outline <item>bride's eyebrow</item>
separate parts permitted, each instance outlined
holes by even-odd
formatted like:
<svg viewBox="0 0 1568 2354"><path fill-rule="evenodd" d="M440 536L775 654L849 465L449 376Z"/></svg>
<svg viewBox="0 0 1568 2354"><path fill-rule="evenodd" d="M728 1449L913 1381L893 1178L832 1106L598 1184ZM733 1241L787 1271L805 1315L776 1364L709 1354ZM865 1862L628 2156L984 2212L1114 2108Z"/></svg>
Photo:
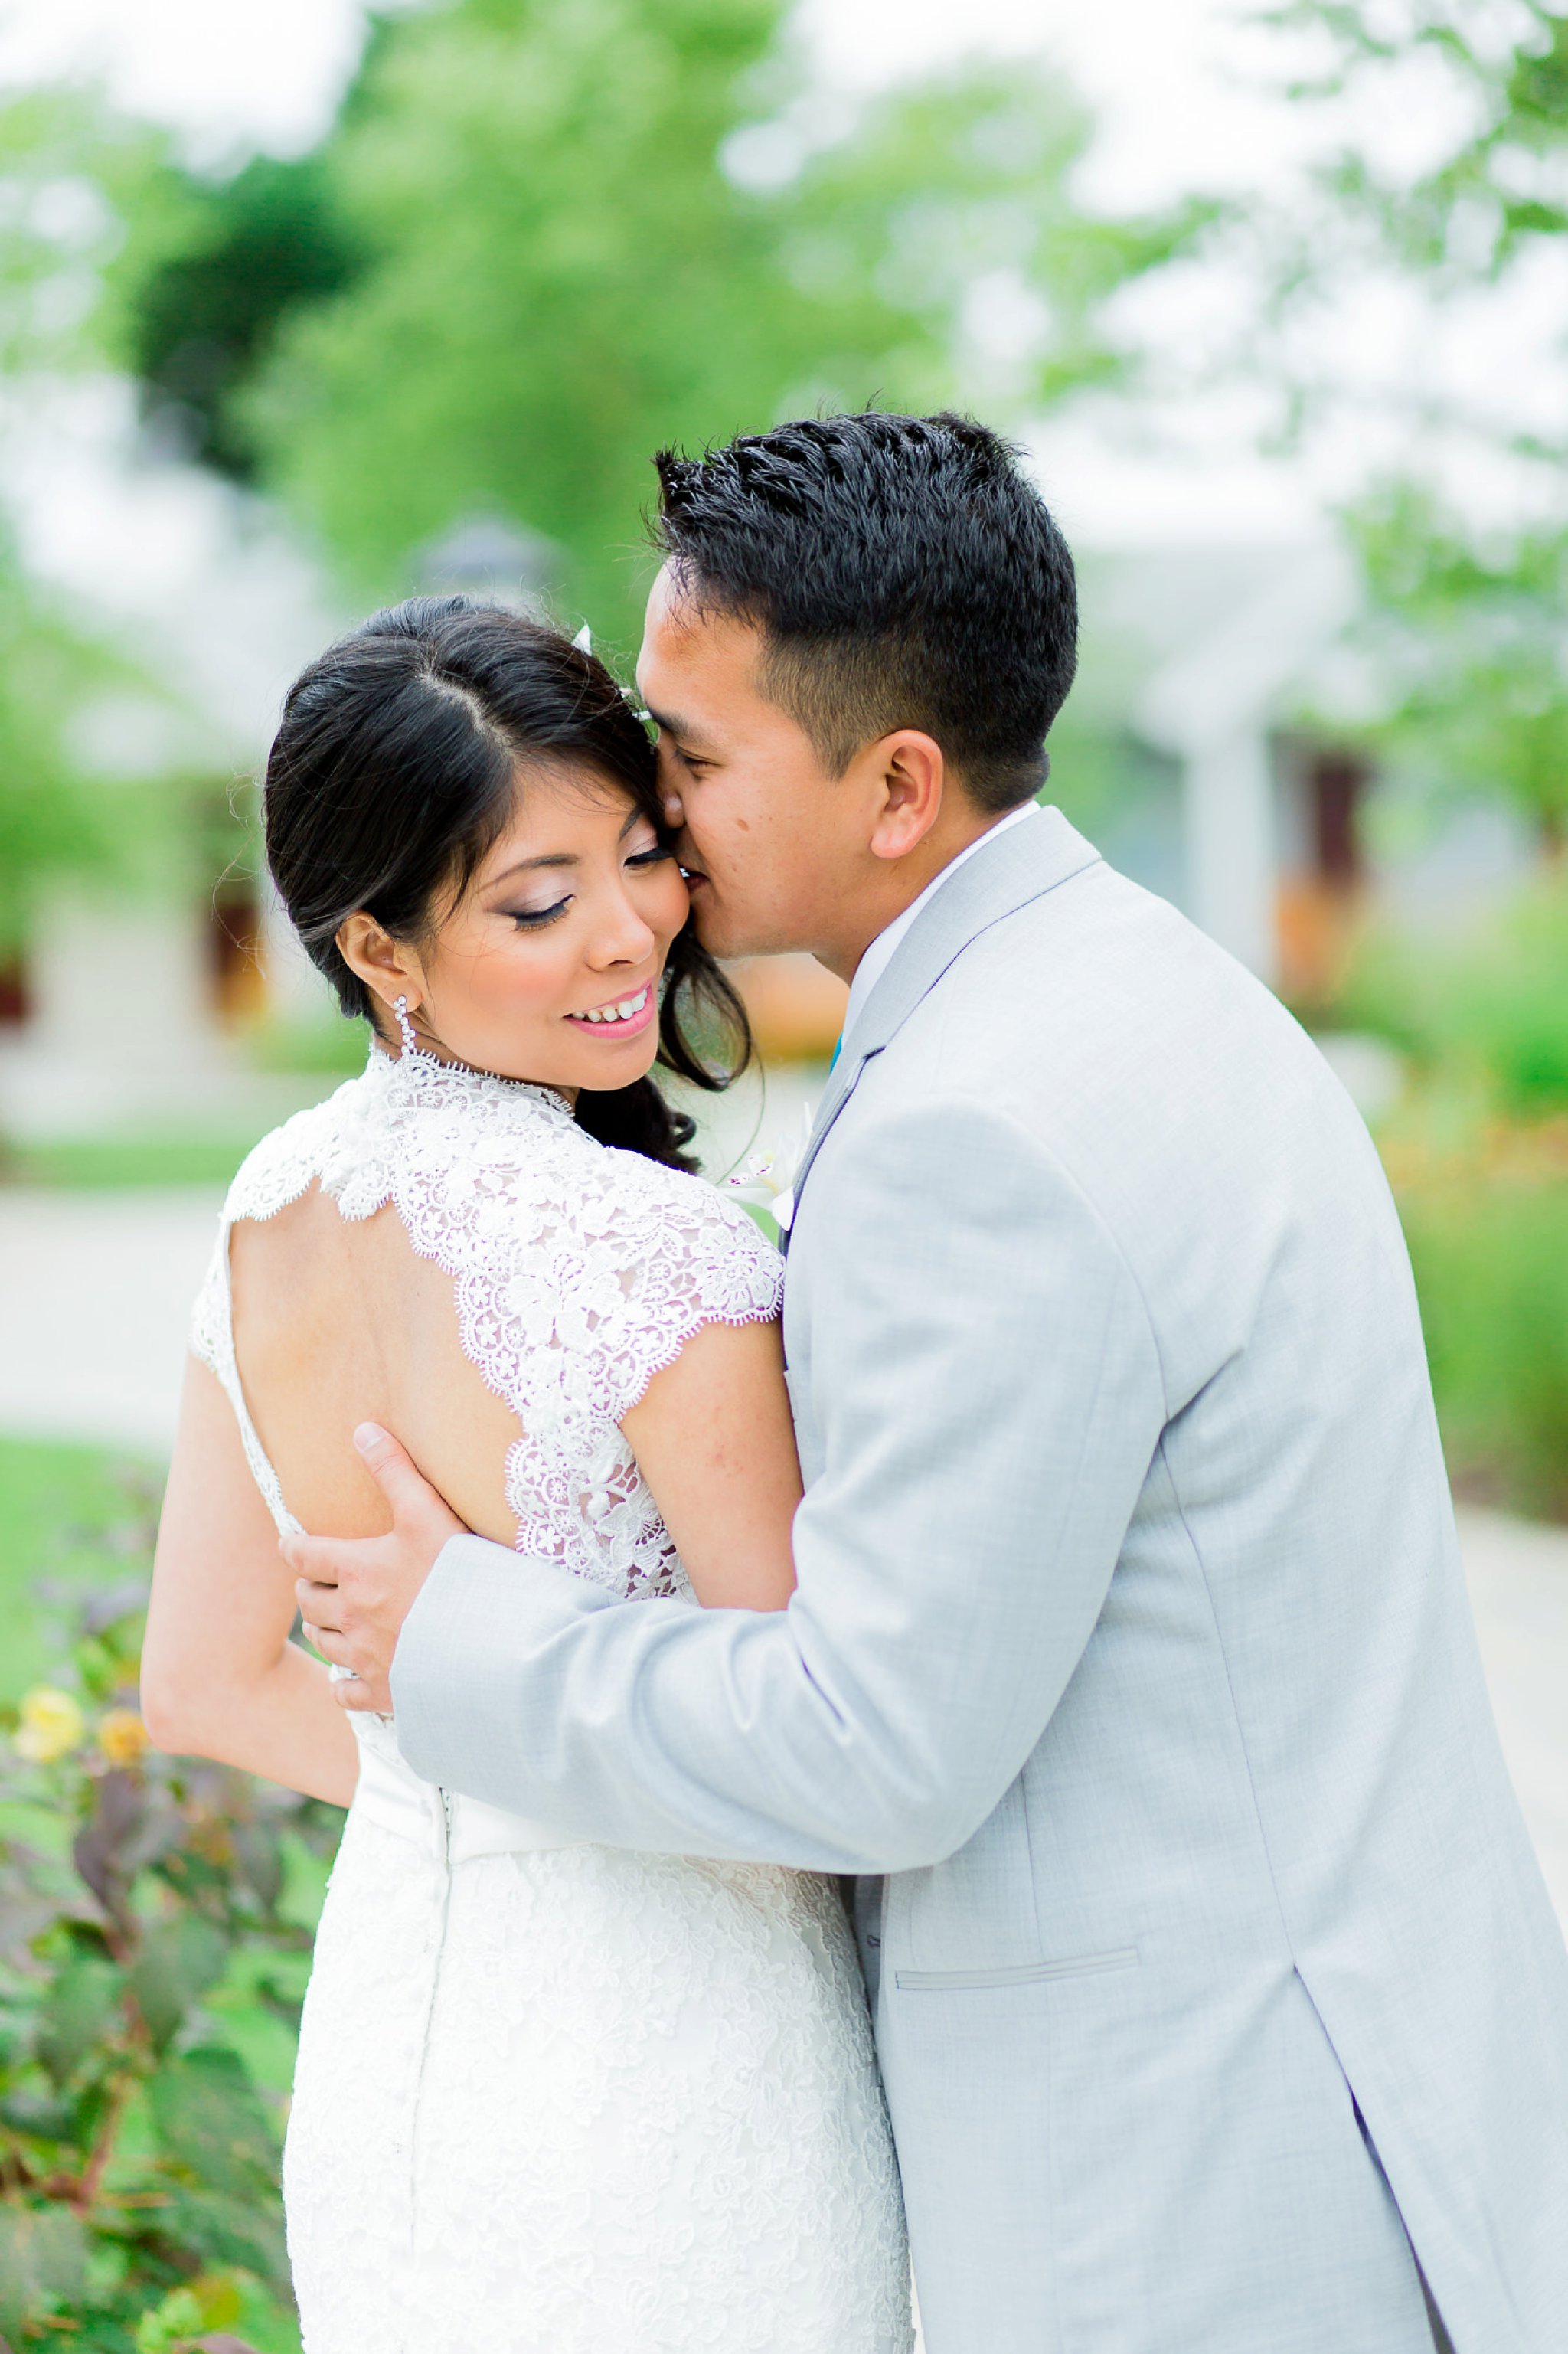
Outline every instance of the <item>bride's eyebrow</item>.
<svg viewBox="0 0 1568 2354"><path fill-rule="evenodd" d="M561 852L543 854L520 860L487 881L483 887L494 888L523 872L576 866L580 863L580 854ZM634 804L629 810L617 839L623 840L647 814Z"/></svg>
<svg viewBox="0 0 1568 2354"><path fill-rule="evenodd" d="M577 854L559 853L545 854L518 861L496 875L489 879L484 887L495 888L520 874L535 870L574 866L580 863Z"/></svg>

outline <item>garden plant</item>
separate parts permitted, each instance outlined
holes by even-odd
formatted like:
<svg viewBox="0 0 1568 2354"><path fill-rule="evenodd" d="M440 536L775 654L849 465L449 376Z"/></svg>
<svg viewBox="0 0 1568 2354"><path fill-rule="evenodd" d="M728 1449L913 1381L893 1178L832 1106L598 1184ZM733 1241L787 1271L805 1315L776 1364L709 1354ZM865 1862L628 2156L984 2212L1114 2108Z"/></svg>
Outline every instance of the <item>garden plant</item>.
<svg viewBox="0 0 1568 2354"><path fill-rule="evenodd" d="M278 2191L279 2104L267 2081L285 2082L310 1952L310 1893L342 1820L334 1811L223 1767L152 1752L135 1702L145 1585L121 1581L93 1592L57 1588L44 1604L63 1616L59 1669L13 1707L0 1780L0 2342L11 2349L69 2347L96 2354L182 2354L188 2349L296 2354Z"/></svg>

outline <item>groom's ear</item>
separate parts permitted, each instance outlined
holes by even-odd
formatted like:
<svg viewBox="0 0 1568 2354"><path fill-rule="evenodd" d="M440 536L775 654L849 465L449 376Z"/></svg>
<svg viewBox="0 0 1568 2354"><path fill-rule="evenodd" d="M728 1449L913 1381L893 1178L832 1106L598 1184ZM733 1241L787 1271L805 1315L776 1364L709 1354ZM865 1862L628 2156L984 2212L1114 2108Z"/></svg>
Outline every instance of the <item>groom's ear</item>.
<svg viewBox="0 0 1568 2354"><path fill-rule="evenodd" d="M878 740L859 757L868 767L875 814L870 846L874 856L895 861L908 854L927 836L940 814L947 779L944 754L936 741L922 731L902 728Z"/></svg>

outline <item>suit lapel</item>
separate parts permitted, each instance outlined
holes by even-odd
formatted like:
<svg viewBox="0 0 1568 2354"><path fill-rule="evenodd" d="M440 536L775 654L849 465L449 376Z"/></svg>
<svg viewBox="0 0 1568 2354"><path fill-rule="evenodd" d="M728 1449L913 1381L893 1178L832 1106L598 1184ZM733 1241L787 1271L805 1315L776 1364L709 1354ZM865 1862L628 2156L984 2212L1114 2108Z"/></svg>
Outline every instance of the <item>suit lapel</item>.
<svg viewBox="0 0 1568 2354"><path fill-rule="evenodd" d="M792 1189L795 1213L813 1161L866 1066L885 1046L970 942L999 921L1097 862L1099 854L1053 806L1043 810L1039 820L1009 830L1000 840L980 847L933 896L900 943L845 1044L826 1088Z"/></svg>

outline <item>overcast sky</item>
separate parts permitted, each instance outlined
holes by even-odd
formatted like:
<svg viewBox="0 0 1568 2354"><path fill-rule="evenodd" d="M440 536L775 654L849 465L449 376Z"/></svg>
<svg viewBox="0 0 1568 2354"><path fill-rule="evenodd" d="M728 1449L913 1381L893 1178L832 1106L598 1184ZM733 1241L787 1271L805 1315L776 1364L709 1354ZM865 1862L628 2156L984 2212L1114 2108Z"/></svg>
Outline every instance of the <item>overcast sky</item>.
<svg viewBox="0 0 1568 2354"><path fill-rule="evenodd" d="M799 21L826 73L847 86L863 87L920 69L969 48L1055 56L1100 109L1107 123L1099 180L1112 198L1137 204L1192 184L1245 186L1274 176L1304 140L1299 119L1262 87L1280 48L1248 30L1246 0L803 0ZM365 15L355 0L7 0L0 8L0 74L14 81L95 68L127 108L179 127L198 153L211 157L252 142L286 154L310 145L323 132L356 58Z"/></svg>
<svg viewBox="0 0 1568 2354"><path fill-rule="evenodd" d="M1347 286L1336 311L1315 330L1328 366L1356 391L1334 426L1304 455L1259 454L1266 404L1245 387L1165 400L1136 416L1092 407L1044 424L1033 440L1043 477L1067 525L1082 540L1115 546L1172 539L1297 536L1368 475L1404 454L1407 426L1385 395L1431 381L1458 387L1478 414L1506 410L1552 422L1565 394L1555 322L1568 313L1564 263L1556 260L1510 304L1433 306L1386 284ZM1084 178L1086 198L1113 210L1157 203L1195 187L1287 200L1305 163L1346 124L1283 97L1292 58L1254 25L1251 0L801 0L799 24L824 79L853 91L932 65L966 48L1033 53L1056 61L1094 106L1101 130ZM79 71L97 74L122 107L177 128L193 160L217 165L257 145L287 154L309 147L324 131L357 56L365 16L356 0L0 0L0 80L16 84ZM1234 272L1209 267L1136 296L1146 329L1175 358L1219 329L1245 334L1256 291ZM1385 159L1411 169L1438 152L1454 122L1454 101L1435 75L1415 73L1360 101L1351 127ZM1471 451L1455 461L1467 491L1504 509L1514 492ZM1499 22L1513 0L1488 0Z"/></svg>

